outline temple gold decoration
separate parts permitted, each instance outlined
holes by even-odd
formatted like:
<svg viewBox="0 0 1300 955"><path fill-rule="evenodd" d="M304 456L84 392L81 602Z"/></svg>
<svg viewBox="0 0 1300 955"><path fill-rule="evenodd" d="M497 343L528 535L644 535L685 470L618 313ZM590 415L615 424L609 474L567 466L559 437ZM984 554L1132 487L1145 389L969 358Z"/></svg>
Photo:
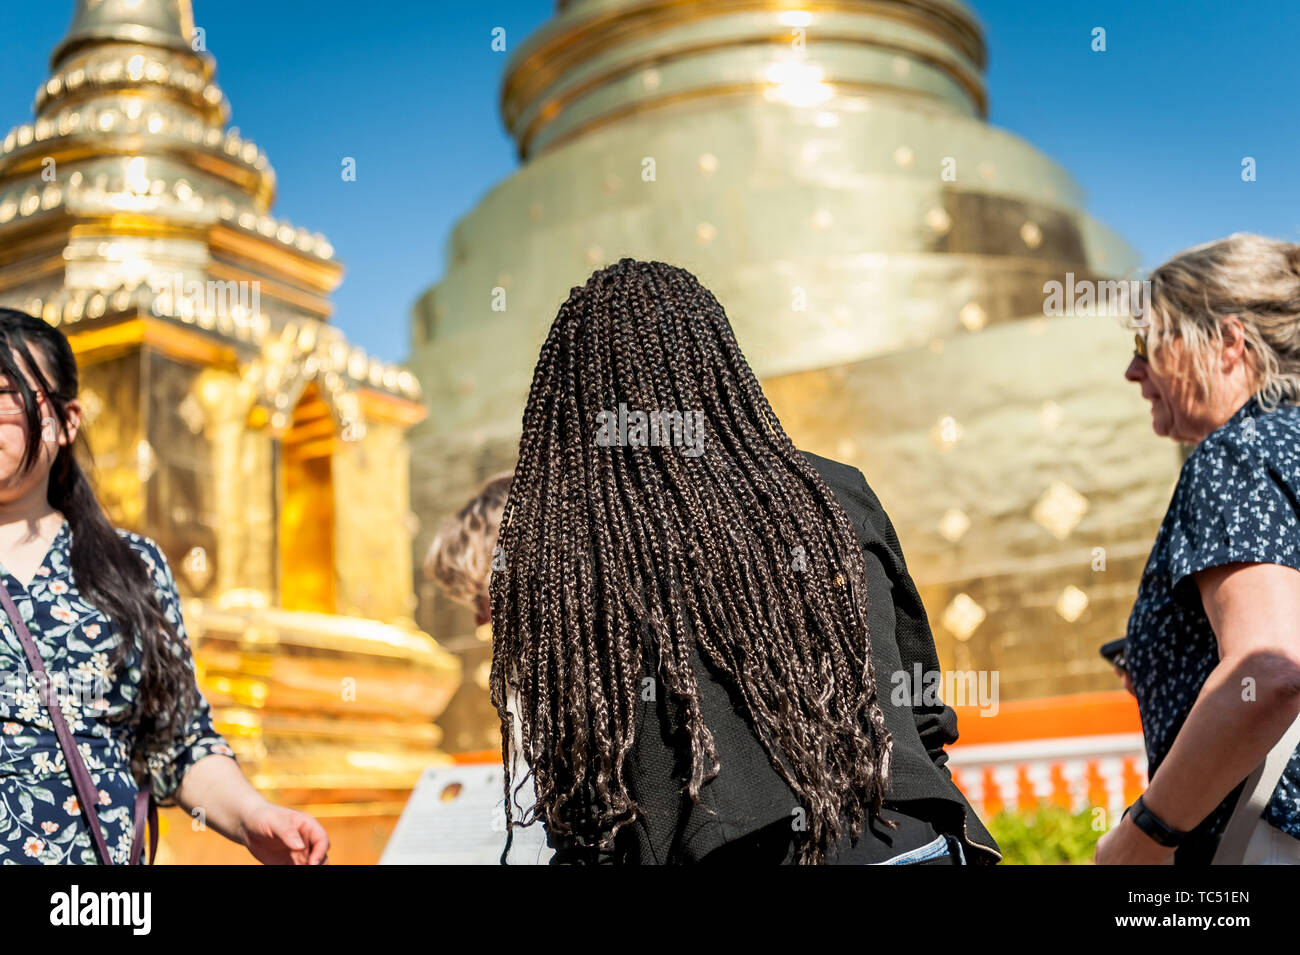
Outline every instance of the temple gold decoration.
<svg viewBox="0 0 1300 955"><path fill-rule="evenodd" d="M695 272L726 308L744 350L796 445L861 468L893 518L931 619L944 667L998 672L1004 702L1118 688L1097 647L1122 634L1140 572L1179 467L1177 448L1155 437L1137 390L1122 378L1133 343L1120 318L1047 314L1044 283L1124 278L1137 263L1130 246L1085 211L1082 192L1064 169L1018 137L988 125L984 34L968 4L956 0L574 0L512 51L503 82L502 111L522 166L488 192L451 233L445 273L412 312L412 367L425 385L431 415L412 430L413 504L422 521L415 552L422 554L438 521L461 506L485 476L516 461L521 415L538 350L561 302L596 269L625 256L667 261ZM477 675L490 653L469 615L425 587L416 620L465 660L466 681L442 721L453 749L492 749L500 730Z"/></svg>
<svg viewBox="0 0 1300 955"><path fill-rule="evenodd" d="M422 769L446 759L436 720L460 681L460 664L414 623L407 430L425 416L421 388L409 370L372 359L329 324L332 294L343 274L326 237L272 217L275 175L263 150L228 126L229 107L214 79L213 59L196 47L190 0L77 0L71 27L53 53L51 75L35 96L35 121L12 129L0 144L0 302L39 315L65 332L78 355L87 433L98 471L92 478L112 520L158 541L175 572L204 693L248 776L270 799L315 813L331 832L331 861L374 862ZM160 861L250 861L247 854L173 810L166 812Z"/></svg>

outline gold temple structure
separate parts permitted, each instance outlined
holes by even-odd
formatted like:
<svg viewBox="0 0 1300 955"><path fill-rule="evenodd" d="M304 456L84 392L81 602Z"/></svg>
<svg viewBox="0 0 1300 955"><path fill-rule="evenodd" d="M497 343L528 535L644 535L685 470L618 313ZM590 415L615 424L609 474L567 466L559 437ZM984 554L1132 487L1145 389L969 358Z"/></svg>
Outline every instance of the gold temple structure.
<svg viewBox="0 0 1300 955"><path fill-rule="evenodd" d="M269 799L314 813L332 836L331 862L375 862L421 770L447 758L435 721L459 684L461 665L414 623L407 430L426 415L421 388L410 371L372 359L330 324L331 296L343 274L326 237L272 217L276 178L265 153L227 125L230 110L193 23L190 0L77 0L70 29L53 51L50 77L36 93L34 121L12 129L0 144L0 302L39 315L65 332L77 354L97 490L113 521L157 540L174 568L204 693L249 778ZM174 809L165 812L159 862L252 861L247 854Z"/></svg>
<svg viewBox="0 0 1300 955"><path fill-rule="evenodd" d="M1087 214L1080 190L1065 170L1022 139L988 124L983 28L962 0L568 0L537 32L512 48L500 102L522 166L487 193L451 234L444 276L413 309L411 368L425 385L431 415L412 429L413 505L422 520L414 554L421 557L439 520L460 507L485 476L514 464L524 403L541 341L570 288L621 256L668 261L691 270L716 294L795 444L861 468L891 514L930 616L944 667L998 672L1004 702L1112 690L1119 684L1096 648L1123 633L1140 573L1180 465L1177 448L1155 437L1138 391L1122 378L1132 345L1121 318L1047 314L1045 284L1129 277L1137 257L1122 239ZM493 749L500 731L483 684L490 634L419 581L418 623L464 659L467 680L441 721L453 750Z"/></svg>

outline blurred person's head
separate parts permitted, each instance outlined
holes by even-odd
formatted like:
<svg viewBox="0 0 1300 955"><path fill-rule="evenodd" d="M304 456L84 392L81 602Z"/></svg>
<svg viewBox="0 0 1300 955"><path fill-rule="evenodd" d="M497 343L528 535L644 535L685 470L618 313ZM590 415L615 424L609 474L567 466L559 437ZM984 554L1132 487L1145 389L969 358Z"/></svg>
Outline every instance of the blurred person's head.
<svg viewBox="0 0 1300 955"><path fill-rule="evenodd" d="M1180 253L1151 273L1148 308L1149 326L1138 331L1149 357L1134 356L1125 377L1141 386L1143 396L1151 402L1152 425L1156 434L1195 444L1228 421L1253 394L1265 409L1300 402L1300 245L1249 234L1236 234Z"/></svg>
<svg viewBox="0 0 1300 955"><path fill-rule="evenodd" d="M856 839L867 817L879 811L888 778L890 740L876 693L867 628L865 570L861 546L849 519L819 474L786 435L736 342L724 309L691 273L668 264L624 259L595 273L562 304L541 350L524 414L519 461L501 525L502 566L492 576L493 661L490 685L505 739L511 738L506 687L517 690L524 759L534 775L538 801L524 823L543 818L549 829L612 845L615 832L638 816L627 767L644 687L642 660L689 737L688 794L693 800L721 767L701 706L692 650L734 688L761 744L807 816L807 830L798 835L800 861L819 861L847 827ZM580 828L572 826L581 811L595 820Z"/></svg>
<svg viewBox="0 0 1300 955"><path fill-rule="evenodd" d="M65 334L42 319L13 309L0 308L0 453L0 507L15 520L33 521L51 508L64 514L72 534L70 562L80 592L109 618L120 632L136 638L120 640L110 664L137 666L142 670L137 709L123 718L138 719L137 752L170 743L187 720L192 707L193 679L184 657L173 648L180 637L161 609L150 572L138 554L109 522L75 454L78 447L90 460L83 433L77 361Z"/></svg>
<svg viewBox="0 0 1300 955"><path fill-rule="evenodd" d="M512 470L493 475L486 481L475 496L454 515L443 522L430 545L423 564L424 575L439 584L448 597L474 610L478 626L491 622L489 586L499 527L513 476Z"/></svg>

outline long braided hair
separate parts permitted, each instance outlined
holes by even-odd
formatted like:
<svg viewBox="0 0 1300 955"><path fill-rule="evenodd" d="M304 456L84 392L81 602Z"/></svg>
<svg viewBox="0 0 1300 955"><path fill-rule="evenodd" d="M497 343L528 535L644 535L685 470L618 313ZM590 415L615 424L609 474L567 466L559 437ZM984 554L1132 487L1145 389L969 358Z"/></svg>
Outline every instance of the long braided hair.
<svg viewBox="0 0 1300 955"><path fill-rule="evenodd" d="M878 816L887 782L891 742L877 698L867 626L864 559L851 522L823 480L785 434L735 340L724 309L690 272L666 264L625 259L597 272L561 306L540 353L523 418L519 459L504 512L490 589L493 632L491 697L501 719L507 833L542 818L549 830L610 850L617 831L638 816L624 762L633 746L644 651L689 735L690 767L686 790L692 800L721 767L700 704L691 646L734 687L761 744L805 811L806 830L796 834L798 862L821 863L846 829L856 840L868 814ZM630 423L619 442L600 438L622 404L632 413L677 412L705 423L691 448L635 437ZM519 714L519 745L535 784L537 801L515 821L511 804L513 709Z"/></svg>
<svg viewBox="0 0 1300 955"><path fill-rule="evenodd" d="M148 771L143 758L148 751L170 745L187 721L195 700L194 680L183 655L180 637L161 609L149 570L139 555L109 522L76 455L77 447L93 467L84 425L71 443L60 446L49 468L47 503L65 515L73 535L69 561L78 588L90 603L102 611L124 635L109 662L114 673L122 673L124 667L138 666L141 673L136 706L125 709L122 719L135 722L135 743L132 761L138 779ZM21 396L27 433L20 471L26 476L38 463L42 430L37 396L16 361L15 352L51 404L56 429L67 434L67 404L79 395L79 373L73 350L63 332L42 319L17 310L0 307L0 372Z"/></svg>

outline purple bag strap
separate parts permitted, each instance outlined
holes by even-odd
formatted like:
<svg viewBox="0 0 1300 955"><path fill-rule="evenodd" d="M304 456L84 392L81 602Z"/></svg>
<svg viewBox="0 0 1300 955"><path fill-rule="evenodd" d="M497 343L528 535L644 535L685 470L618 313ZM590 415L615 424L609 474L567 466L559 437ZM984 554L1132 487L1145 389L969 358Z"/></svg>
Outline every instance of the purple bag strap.
<svg viewBox="0 0 1300 955"><path fill-rule="evenodd" d="M97 815L91 809L98 801L90 775L83 758L73 742L71 734L55 696L51 694L50 698L44 700L52 720L83 809L90 821L91 832L101 859L108 865L113 865ZM149 830L149 864L154 864L159 836L157 809L150 789L145 787L138 790L135 800L134 815L134 831L130 860L130 864L139 864L147 822ZM0 585L0 599L17 634L32 668L44 676L46 672L42 658L7 588ZM47 688L50 684L46 678L43 682Z"/></svg>
<svg viewBox="0 0 1300 955"><path fill-rule="evenodd" d="M82 809L88 819L90 831L102 861L107 865L113 864L95 808L98 804L98 797L85 762L73 740L55 693L51 690L42 658L6 586L0 583L0 599L25 651L32 669L43 676L41 694L50 715L76 789ZM137 814L137 832L141 824Z"/></svg>
<svg viewBox="0 0 1300 955"><path fill-rule="evenodd" d="M150 836L149 865L153 865L156 854L159 835L157 809L150 789L146 787L139 790L135 798L134 833L131 854L131 864L138 865L145 832L146 820L148 823Z"/></svg>

